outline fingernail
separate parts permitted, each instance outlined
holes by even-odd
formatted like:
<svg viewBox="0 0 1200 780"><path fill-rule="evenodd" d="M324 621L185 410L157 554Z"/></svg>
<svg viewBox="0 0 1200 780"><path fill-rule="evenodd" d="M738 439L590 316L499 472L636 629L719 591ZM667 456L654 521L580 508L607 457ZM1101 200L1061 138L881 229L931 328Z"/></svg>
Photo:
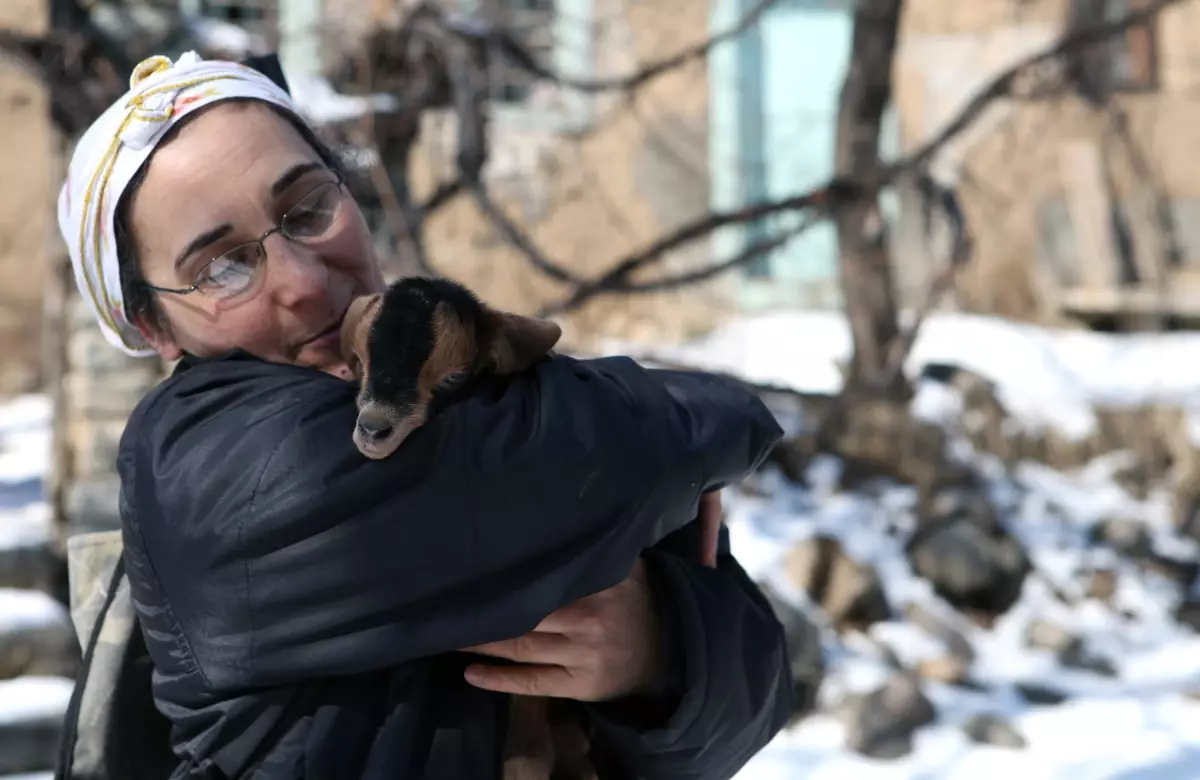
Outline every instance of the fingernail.
<svg viewBox="0 0 1200 780"><path fill-rule="evenodd" d="M474 667L467 667L464 672L465 679L470 683L475 684L483 682L485 676L481 671Z"/></svg>

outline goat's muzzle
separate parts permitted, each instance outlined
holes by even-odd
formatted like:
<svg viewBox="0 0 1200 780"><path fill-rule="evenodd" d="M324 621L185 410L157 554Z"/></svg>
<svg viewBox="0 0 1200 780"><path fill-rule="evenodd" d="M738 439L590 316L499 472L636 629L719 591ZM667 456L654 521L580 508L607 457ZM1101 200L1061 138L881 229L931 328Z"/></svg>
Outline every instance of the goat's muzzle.
<svg viewBox="0 0 1200 780"><path fill-rule="evenodd" d="M354 444L365 457L378 460L390 456L421 423L424 417L423 410L419 408L408 409L405 413L381 404L369 403L360 407L353 436Z"/></svg>

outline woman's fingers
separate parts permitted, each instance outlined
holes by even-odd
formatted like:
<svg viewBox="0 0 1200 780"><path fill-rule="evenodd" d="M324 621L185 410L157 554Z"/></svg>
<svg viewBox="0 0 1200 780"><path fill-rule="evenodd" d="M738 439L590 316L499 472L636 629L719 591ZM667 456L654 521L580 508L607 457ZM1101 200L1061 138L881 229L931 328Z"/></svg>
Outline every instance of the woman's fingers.
<svg viewBox="0 0 1200 780"><path fill-rule="evenodd" d="M562 607L544 619L534 631L516 638L463 649L516 662L520 667L473 664L468 668L467 681L480 687L503 692L571 698L583 701L603 701L659 687L665 656L660 619L657 614L644 565L640 558L629 575L615 586Z"/></svg>
<svg viewBox="0 0 1200 780"><path fill-rule="evenodd" d="M722 514L722 507L720 491L715 491L701 495L698 518L701 531L701 546L700 555L702 564L711 567L715 567L718 552Z"/></svg>
<svg viewBox="0 0 1200 780"><path fill-rule="evenodd" d="M465 669L466 680L476 687L503 693L522 695L574 698L577 694L577 682L568 669L560 666L535 664L524 664L520 666L491 666L483 664L472 664Z"/></svg>
<svg viewBox="0 0 1200 780"><path fill-rule="evenodd" d="M522 663L537 664L562 665L573 660L572 644L565 635L535 631L516 638L465 648L465 651L509 660Z"/></svg>

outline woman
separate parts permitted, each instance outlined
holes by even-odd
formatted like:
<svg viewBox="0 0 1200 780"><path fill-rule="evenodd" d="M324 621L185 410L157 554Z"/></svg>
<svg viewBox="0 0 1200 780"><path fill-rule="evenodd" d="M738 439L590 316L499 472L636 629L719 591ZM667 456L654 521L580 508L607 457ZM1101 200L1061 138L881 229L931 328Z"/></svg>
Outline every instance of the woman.
<svg viewBox="0 0 1200 780"><path fill-rule="evenodd" d="M698 374L648 371L625 359L546 359L525 375L491 384L446 408L385 461L367 461L353 447L354 389L338 348L338 326L352 298L384 287L363 217L348 193L335 158L298 117L285 89L245 65L203 61L189 52L176 63L155 57L136 68L129 93L97 120L77 145L60 198L59 219L80 288L108 341L128 353L181 360L175 372L140 403L127 424L118 459L125 561L137 613L153 664L155 703L172 723L179 778L496 778L509 692L574 699L593 733L593 757L603 777L728 778L777 732L791 712L782 631L761 595L729 554L726 537L715 570L691 563L699 498L753 471L782 432L759 400L727 382Z"/></svg>

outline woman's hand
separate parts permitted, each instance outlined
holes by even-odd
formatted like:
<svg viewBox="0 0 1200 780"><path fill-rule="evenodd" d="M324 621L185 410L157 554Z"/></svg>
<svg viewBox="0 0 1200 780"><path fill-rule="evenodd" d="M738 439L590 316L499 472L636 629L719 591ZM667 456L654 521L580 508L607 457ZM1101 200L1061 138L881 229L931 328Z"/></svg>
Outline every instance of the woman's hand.
<svg viewBox="0 0 1200 780"><path fill-rule="evenodd" d="M548 616L532 632L516 638L467 648L463 650L519 662L515 666L470 665L466 670L466 680L477 687L504 693L556 697L595 702L656 691L664 676L665 652L661 626L642 560L638 558L630 575L613 587L571 603Z"/></svg>
<svg viewBox="0 0 1200 780"><path fill-rule="evenodd" d="M518 662L516 666L469 665L465 678L476 687L507 693L546 696L596 702L640 694L653 694L663 687L667 662L661 624L647 580L644 562L639 557L628 577L613 587L584 598L553 612L529 634L513 639L467 648L463 650ZM710 565L715 565L717 537L723 510L719 490L701 495L698 520L703 537L700 555Z"/></svg>

